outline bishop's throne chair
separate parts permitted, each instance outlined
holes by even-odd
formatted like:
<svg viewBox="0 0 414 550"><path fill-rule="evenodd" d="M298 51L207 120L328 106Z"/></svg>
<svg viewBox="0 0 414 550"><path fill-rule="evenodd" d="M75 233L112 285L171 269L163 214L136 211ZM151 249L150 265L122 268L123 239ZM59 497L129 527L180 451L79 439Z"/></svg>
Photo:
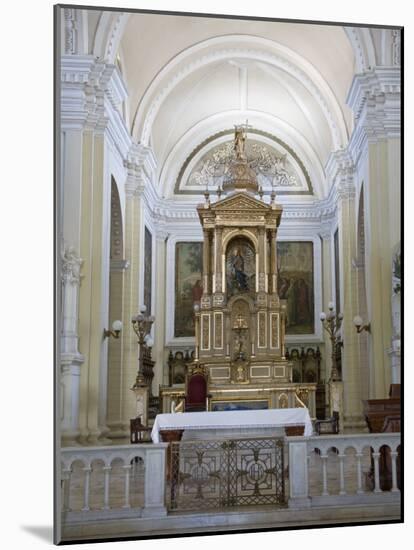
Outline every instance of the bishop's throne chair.
<svg viewBox="0 0 414 550"><path fill-rule="evenodd" d="M203 368L196 367L194 370L186 375L185 388L185 412L198 412L207 411L209 408L209 399L210 397L208 391L208 377Z"/></svg>

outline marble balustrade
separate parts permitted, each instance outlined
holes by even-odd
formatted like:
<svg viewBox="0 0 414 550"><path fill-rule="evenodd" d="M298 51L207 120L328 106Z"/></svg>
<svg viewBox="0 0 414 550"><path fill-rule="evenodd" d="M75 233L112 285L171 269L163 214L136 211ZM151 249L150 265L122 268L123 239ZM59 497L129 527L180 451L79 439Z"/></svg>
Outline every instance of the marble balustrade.
<svg viewBox="0 0 414 550"><path fill-rule="evenodd" d="M335 505L342 506L399 503L400 491L397 485L397 458L400 441L400 433L364 434L351 435L295 436L285 438L285 452L287 461L286 476L286 490L289 508L298 509ZM167 515L166 501L167 485L165 472L167 443L99 447L81 447L63 448L61 452L61 501L62 519L64 524L110 519L157 517L161 518ZM382 491L380 484L380 449L384 446L389 447L392 469L392 488L388 491Z"/></svg>

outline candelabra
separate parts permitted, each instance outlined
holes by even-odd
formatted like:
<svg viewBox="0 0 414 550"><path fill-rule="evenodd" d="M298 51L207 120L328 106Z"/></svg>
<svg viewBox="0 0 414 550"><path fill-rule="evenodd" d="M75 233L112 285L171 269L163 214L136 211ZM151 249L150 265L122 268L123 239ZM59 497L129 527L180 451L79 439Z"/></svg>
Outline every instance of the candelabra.
<svg viewBox="0 0 414 550"><path fill-rule="evenodd" d="M134 388L145 385L146 384L143 369L143 348L144 344L151 348L153 344L150 334L151 327L155 319L153 316L145 316L146 308L144 304L140 309L140 313L136 317L132 318L132 323L133 329L137 336L138 336L139 350L138 371L135 383L133 387Z"/></svg>
<svg viewBox="0 0 414 550"><path fill-rule="evenodd" d="M340 375L338 371L337 364L336 350L338 345L340 342L340 338L339 331L341 327L343 318L343 313L335 313L333 302L329 302L328 306L329 310L327 314L321 311L320 317L323 327L327 332L331 341L332 353L332 361L331 380L336 381L340 380Z"/></svg>

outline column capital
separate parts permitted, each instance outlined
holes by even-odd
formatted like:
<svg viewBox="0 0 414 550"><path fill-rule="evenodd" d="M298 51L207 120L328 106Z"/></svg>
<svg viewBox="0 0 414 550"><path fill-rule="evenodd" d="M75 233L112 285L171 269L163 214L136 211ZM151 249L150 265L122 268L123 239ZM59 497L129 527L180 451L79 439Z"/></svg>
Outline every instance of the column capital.
<svg viewBox="0 0 414 550"><path fill-rule="evenodd" d="M74 247L70 246L65 247L61 254L62 266L62 272L61 276L63 284L74 284L79 285L82 276L80 272L83 261L78 255Z"/></svg>

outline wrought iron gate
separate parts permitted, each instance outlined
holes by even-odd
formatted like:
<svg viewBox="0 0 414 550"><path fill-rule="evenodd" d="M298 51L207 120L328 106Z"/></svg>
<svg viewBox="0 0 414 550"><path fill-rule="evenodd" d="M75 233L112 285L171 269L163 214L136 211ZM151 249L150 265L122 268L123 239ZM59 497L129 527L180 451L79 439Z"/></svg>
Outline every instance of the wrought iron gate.
<svg viewBox="0 0 414 550"><path fill-rule="evenodd" d="M284 448L282 439L268 438L247 439L188 441L174 442L170 444L170 510L195 510L250 505L285 505L284 478Z"/></svg>

